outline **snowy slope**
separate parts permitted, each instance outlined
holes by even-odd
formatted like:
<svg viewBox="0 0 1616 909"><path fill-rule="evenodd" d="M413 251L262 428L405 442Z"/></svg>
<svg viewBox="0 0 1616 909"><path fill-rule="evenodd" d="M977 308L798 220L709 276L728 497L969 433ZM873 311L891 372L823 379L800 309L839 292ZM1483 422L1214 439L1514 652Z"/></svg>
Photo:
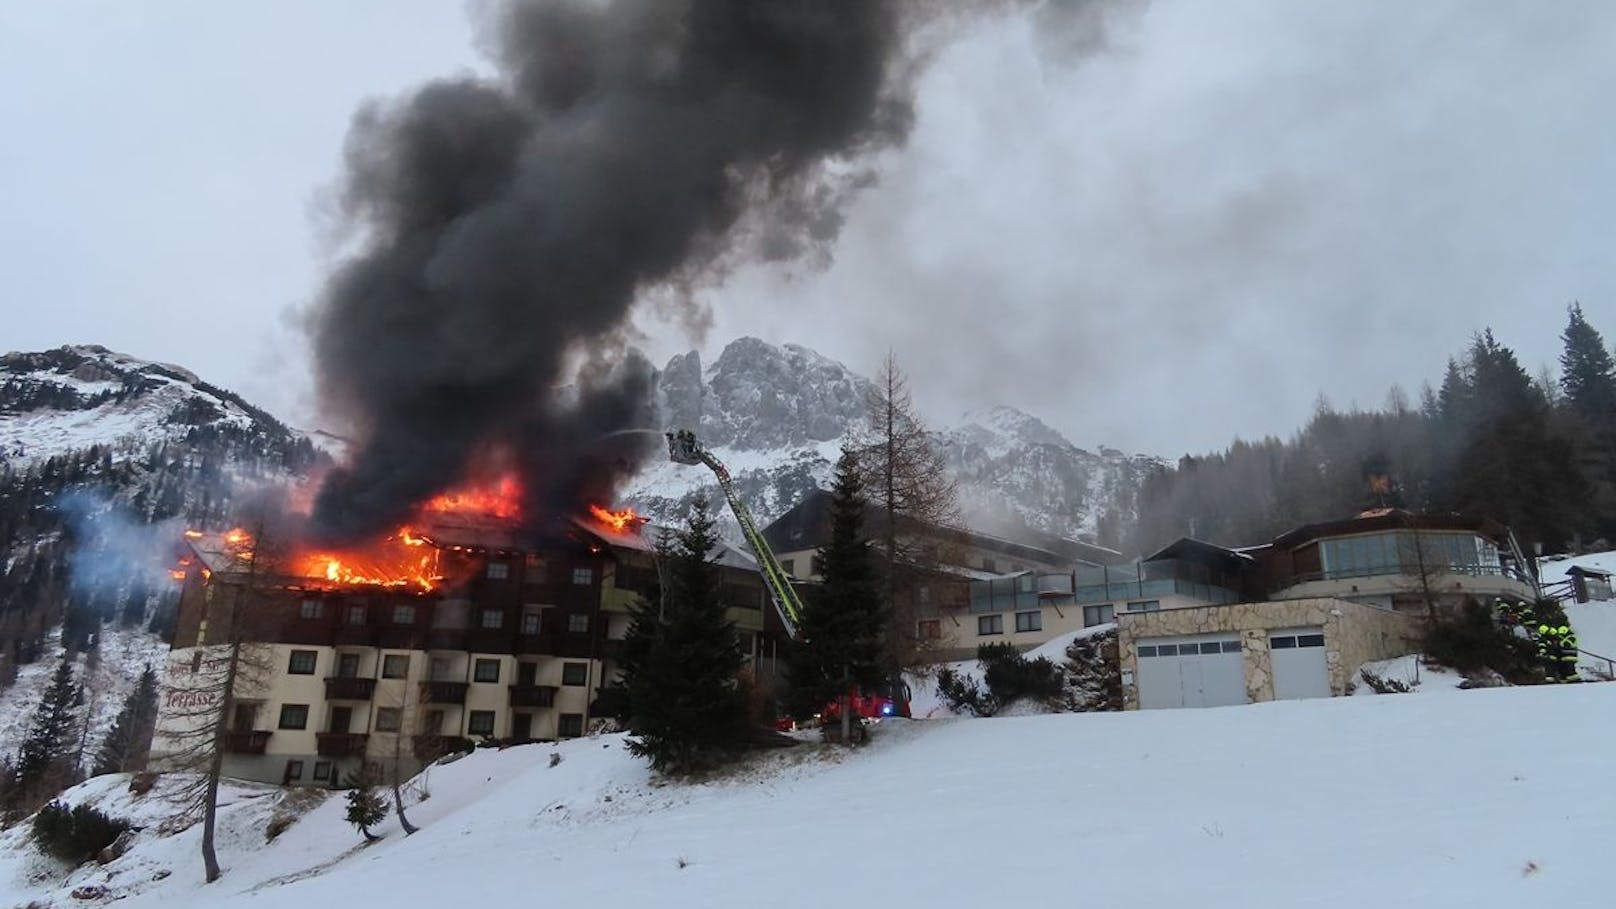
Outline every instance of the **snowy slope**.
<svg viewBox="0 0 1616 909"><path fill-rule="evenodd" d="M236 396L208 384L182 367L138 359L97 345L80 345L33 353L13 352L0 358L0 461L17 466L97 445L128 451L157 441L182 439L198 427L229 428L244 432L286 433L271 417Z"/></svg>
<svg viewBox="0 0 1616 909"><path fill-rule="evenodd" d="M1565 607L1567 616L1577 636L1579 649L1586 651L1578 663L1585 677L1607 674L1616 674L1616 600L1603 600L1583 604L1569 603ZM1550 584L1564 580L1570 568L1577 565L1596 570L1616 573L1616 550L1563 558L1544 559L1539 562L1540 577L1543 583Z"/></svg>
<svg viewBox="0 0 1616 909"><path fill-rule="evenodd" d="M84 702L75 712L78 721L87 732L85 746L85 771L92 764L95 752L146 666L160 667L167 657L169 647L156 635L139 628L124 628L110 623L104 627L94 661L82 653L74 661L74 678L84 691ZM13 745L20 742L61 659L60 628L47 635L44 658L19 667L16 681L0 693L0 754L9 757Z"/></svg>
<svg viewBox="0 0 1616 909"><path fill-rule="evenodd" d="M134 853L107 866L30 882L41 861L27 852L0 851L0 884L17 904L36 898L67 907L70 886L105 880L121 906L181 909L228 904L266 909L353 905L404 909L533 900L547 904L680 909L760 903L781 909L821 909L833 893L869 906L924 907L1193 905L1206 909L1261 906L1590 907L1606 905L1613 880L1607 849L1616 831L1616 789L1608 785L1608 755L1616 745L1616 726L1587 720L1616 712L1616 684L1477 690L1436 697L1340 698L1215 709L884 723L871 746L842 760L822 759L823 745L768 756L743 778L701 785L656 785L616 737L482 753L430 773L431 798L413 813L424 829L406 840L389 821L386 841L365 849L340 821L341 800L330 799L266 847L257 832L268 808L233 808L224 835L224 880L200 886L195 829L169 839L146 835ZM1575 729L1579 747L1564 747L1566 729Z"/></svg>

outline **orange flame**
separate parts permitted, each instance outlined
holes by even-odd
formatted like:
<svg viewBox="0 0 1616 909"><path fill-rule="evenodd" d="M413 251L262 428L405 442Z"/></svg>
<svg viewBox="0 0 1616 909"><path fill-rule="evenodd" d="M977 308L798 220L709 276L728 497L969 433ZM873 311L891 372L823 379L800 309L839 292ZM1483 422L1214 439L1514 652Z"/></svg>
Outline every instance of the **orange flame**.
<svg viewBox="0 0 1616 909"><path fill-rule="evenodd" d="M588 509L595 520L611 531L619 534L636 532L640 526L648 520L631 509L627 508L617 511L612 511L598 505L591 504Z"/></svg>
<svg viewBox="0 0 1616 909"><path fill-rule="evenodd" d="M443 579L439 563L439 552L407 527L366 552L318 552L305 555L297 561L298 573L306 577L346 585L368 585L392 587L415 587L429 591L439 586Z"/></svg>
<svg viewBox="0 0 1616 909"><path fill-rule="evenodd" d="M449 490L430 499L423 507L426 512L472 514L510 519L518 517L520 513L522 489L514 475L506 475L491 486L466 487Z"/></svg>

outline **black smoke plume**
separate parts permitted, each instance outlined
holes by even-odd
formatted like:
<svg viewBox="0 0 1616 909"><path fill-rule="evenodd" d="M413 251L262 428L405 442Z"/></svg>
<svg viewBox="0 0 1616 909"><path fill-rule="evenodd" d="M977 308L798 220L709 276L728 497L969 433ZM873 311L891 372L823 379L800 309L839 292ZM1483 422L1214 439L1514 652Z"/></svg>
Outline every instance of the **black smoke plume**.
<svg viewBox="0 0 1616 909"><path fill-rule="evenodd" d="M392 527L428 496L462 479L494 450L516 458L533 513L572 511L586 498L608 498L616 481L649 451L655 437L614 431L649 424L652 371L642 357L624 356L629 310L650 291L675 300L745 257L794 255L826 248L840 223L836 207L850 181L842 164L903 140L910 122L904 18L915 14L888 0L578 0L574 2L512 2L496 7L486 24L495 77L437 80L394 102L369 104L356 115L346 146L340 213L360 251L334 274L311 318L321 392L330 410L354 426L360 440L347 467L331 473L316 502L314 522L329 539L351 539Z"/></svg>

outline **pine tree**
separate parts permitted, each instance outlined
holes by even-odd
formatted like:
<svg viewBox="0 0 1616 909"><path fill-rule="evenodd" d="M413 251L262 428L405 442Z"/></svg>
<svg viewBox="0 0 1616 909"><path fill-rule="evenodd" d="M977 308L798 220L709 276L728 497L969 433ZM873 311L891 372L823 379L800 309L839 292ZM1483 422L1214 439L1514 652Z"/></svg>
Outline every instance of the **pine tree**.
<svg viewBox="0 0 1616 909"><path fill-rule="evenodd" d="M1561 336L1564 346L1560 359L1562 373L1560 383L1569 406L1593 428L1602 432L1608 431L1616 422L1616 365L1601 336L1584 318L1580 305L1573 303L1568 309L1568 324Z"/></svg>
<svg viewBox="0 0 1616 909"><path fill-rule="evenodd" d="M678 535L666 572L668 590L662 615L653 617L654 604L646 603L636 613L635 622L652 628L638 658L623 668L629 704L630 751L649 760L656 771L677 774L707 769L733 756L743 747L749 734L745 696L737 681L744 659L733 623L727 619L720 595L719 574L711 559L718 542L705 500L697 499L686 529Z"/></svg>
<svg viewBox="0 0 1616 909"><path fill-rule="evenodd" d="M135 688L127 697L109 732L99 748L92 772L96 775L137 770L144 768L156 718L158 694L157 678L153 669L148 664Z"/></svg>
<svg viewBox="0 0 1616 909"><path fill-rule="evenodd" d="M56 794L70 780L72 735L75 726L73 712L81 696L80 688L74 680L72 663L65 653L34 715L28 732L18 751L15 764L18 795L25 800L42 801L42 797Z"/></svg>
<svg viewBox="0 0 1616 909"><path fill-rule="evenodd" d="M831 536L818 553L821 581L806 601L798 638L787 653L794 714L809 715L833 700L839 700L844 727L852 721L845 698L853 685L873 686L882 680L887 615L874 553L863 526L867 506L856 456L845 449L837 466L831 506ZM842 741L852 740L845 729Z"/></svg>

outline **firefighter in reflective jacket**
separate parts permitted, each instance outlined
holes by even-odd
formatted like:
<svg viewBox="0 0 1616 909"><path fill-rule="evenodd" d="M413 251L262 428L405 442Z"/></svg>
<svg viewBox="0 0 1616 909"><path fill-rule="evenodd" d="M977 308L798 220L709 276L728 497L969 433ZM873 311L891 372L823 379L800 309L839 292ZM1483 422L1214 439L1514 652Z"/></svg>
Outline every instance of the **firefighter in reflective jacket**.
<svg viewBox="0 0 1616 909"><path fill-rule="evenodd" d="M1567 625L1552 626L1545 623L1538 626L1538 652L1549 680L1555 682L1572 681L1576 679L1576 663L1577 655L1576 638Z"/></svg>

